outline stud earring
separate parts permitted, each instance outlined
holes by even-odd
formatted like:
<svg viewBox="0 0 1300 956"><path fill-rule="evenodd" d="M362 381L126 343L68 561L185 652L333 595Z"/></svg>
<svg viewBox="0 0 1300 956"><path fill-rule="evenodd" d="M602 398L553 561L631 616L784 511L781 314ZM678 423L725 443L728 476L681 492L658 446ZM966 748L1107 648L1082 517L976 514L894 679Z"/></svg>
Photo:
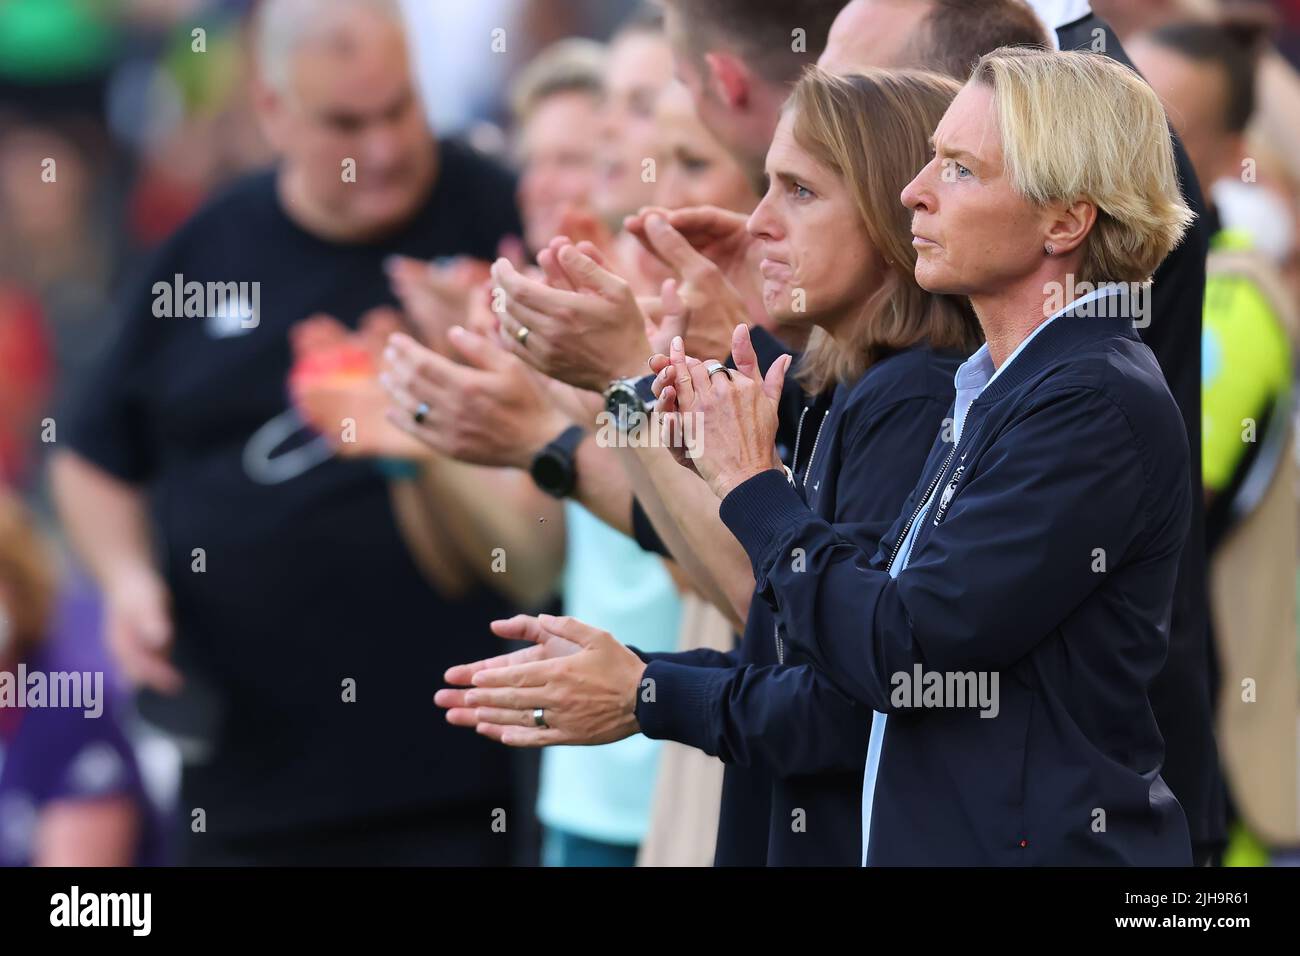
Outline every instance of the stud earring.
<svg viewBox="0 0 1300 956"><path fill-rule="evenodd" d="M1048 256L1054 256L1054 246L1050 243L1045 244L1045 251Z"/></svg>

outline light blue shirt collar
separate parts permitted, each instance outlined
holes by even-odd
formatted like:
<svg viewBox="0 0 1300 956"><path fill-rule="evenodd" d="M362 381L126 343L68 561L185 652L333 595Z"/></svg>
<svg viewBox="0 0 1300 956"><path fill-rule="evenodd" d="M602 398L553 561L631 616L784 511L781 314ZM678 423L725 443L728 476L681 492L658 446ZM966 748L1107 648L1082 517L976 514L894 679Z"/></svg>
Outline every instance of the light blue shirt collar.
<svg viewBox="0 0 1300 956"><path fill-rule="evenodd" d="M959 440L965 418L971 404L1024 350L1047 326L1060 317L1093 301L1114 293L1114 289L1102 287L1076 299L1038 325L1017 347L1000 367L994 368L987 343L983 345L965 362L957 370L954 380L956 391L954 422L954 441Z"/></svg>

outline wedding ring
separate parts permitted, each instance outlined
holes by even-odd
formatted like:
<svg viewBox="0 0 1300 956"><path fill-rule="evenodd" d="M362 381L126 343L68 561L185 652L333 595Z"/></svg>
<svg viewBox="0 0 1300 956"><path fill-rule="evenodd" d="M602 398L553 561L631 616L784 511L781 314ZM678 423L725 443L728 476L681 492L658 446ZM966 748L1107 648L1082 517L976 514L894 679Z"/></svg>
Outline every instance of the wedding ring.
<svg viewBox="0 0 1300 956"><path fill-rule="evenodd" d="M725 373L730 381L732 377L731 370L717 360L707 363L706 367L710 379L719 372Z"/></svg>
<svg viewBox="0 0 1300 956"><path fill-rule="evenodd" d="M532 713L534 724L540 728L548 728L549 725L545 721L543 708L535 708Z"/></svg>
<svg viewBox="0 0 1300 956"><path fill-rule="evenodd" d="M416 424L423 424L431 409L427 403L421 402L413 413L413 418Z"/></svg>
<svg viewBox="0 0 1300 956"><path fill-rule="evenodd" d="M526 347L526 343L527 339L530 334L530 329L521 325L514 335L521 346Z"/></svg>

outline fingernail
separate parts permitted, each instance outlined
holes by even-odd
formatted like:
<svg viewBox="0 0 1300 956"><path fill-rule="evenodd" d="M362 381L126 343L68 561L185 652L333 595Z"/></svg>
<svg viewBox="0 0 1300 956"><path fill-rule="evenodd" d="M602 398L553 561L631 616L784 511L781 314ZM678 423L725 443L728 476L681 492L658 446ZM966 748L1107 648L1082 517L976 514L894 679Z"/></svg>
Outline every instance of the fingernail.
<svg viewBox="0 0 1300 956"><path fill-rule="evenodd" d="M676 350L684 351L684 343L681 336L674 336L672 343L672 347Z"/></svg>

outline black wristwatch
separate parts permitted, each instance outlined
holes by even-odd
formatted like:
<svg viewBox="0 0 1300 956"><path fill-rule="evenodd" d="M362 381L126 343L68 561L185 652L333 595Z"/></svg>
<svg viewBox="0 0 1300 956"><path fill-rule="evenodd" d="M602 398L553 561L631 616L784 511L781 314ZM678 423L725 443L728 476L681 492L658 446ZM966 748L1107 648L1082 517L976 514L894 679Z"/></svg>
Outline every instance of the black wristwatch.
<svg viewBox="0 0 1300 956"><path fill-rule="evenodd" d="M645 376L614 380L604 392L605 410L612 416L621 433L626 433L634 424L634 414L647 415L653 410L656 400L652 390L655 375L649 373Z"/></svg>
<svg viewBox="0 0 1300 956"><path fill-rule="evenodd" d="M565 499L576 487L576 451L586 432L582 426L572 425L535 455L530 467L531 477L540 489L558 499Z"/></svg>

